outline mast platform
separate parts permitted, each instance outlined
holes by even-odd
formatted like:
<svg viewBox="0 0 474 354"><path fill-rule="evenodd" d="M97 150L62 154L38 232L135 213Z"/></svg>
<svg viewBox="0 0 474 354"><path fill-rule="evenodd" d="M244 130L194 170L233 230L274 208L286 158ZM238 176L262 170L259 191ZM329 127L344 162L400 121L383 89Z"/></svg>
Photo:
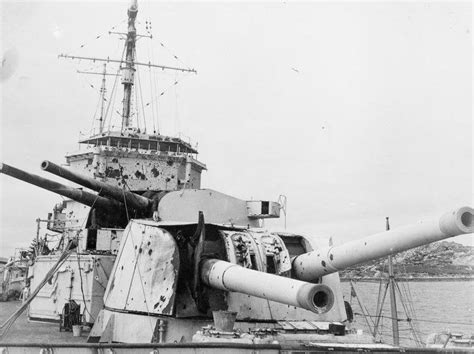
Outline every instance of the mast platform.
<svg viewBox="0 0 474 354"><path fill-rule="evenodd" d="M140 133L138 129L129 128L123 132L119 131L109 131L99 134L93 135L85 139L80 140L79 143L97 146L122 147L133 149L139 149L164 152L175 152L187 154L198 154L197 149L193 148L191 144L179 138L167 136L159 134L154 134Z"/></svg>

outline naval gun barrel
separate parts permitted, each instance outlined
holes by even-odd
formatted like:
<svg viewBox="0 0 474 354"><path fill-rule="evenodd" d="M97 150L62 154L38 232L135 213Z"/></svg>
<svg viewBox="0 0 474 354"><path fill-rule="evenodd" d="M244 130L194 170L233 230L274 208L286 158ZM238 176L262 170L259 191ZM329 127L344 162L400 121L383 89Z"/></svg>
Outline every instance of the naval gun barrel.
<svg viewBox="0 0 474 354"><path fill-rule="evenodd" d="M151 200L138 194L128 191L122 189L104 182L99 181L72 171L47 160L46 160L41 163L41 169L74 182L99 193L110 197L119 202L125 202L128 207L138 210L144 211L149 209L152 203Z"/></svg>
<svg viewBox="0 0 474 354"><path fill-rule="evenodd" d="M225 261L214 259L208 259L203 262L201 269L201 279L207 285L214 288L222 290L242 293L277 302L306 309L319 314L328 312L332 307L335 300L333 291L327 286L323 284L314 284L294 279L250 269L231 263Z"/></svg>
<svg viewBox="0 0 474 354"><path fill-rule="evenodd" d="M0 162L0 173L2 173L23 181L66 197L91 207L94 206L112 211L123 210L124 206L122 203L81 190L66 186L62 184L21 170L9 165Z"/></svg>
<svg viewBox="0 0 474 354"><path fill-rule="evenodd" d="M332 246L303 254L294 258L292 265L295 277L302 280L311 282L316 280L320 277L368 261L384 257L413 248L451 237L474 232L473 217L473 209L469 207L461 207L445 214L434 220L421 222L417 224L390 230L337 246Z"/></svg>

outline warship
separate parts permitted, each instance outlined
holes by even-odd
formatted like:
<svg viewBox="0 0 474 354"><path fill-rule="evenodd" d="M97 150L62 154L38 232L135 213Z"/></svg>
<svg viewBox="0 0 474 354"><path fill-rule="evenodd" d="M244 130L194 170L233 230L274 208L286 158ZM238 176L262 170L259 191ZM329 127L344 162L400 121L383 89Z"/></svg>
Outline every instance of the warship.
<svg viewBox="0 0 474 354"><path fill-rule="evenodd" d="M136 53L138 3L132 0L127 12L128 20L123 58L94 58L60 55L65 58L119 64L123 94L120 130L106 129L101 121L99 132L79 141L86 148L66 155L66 164L62 166L47 160L39 165L42 170L81 186L76 188L19 169L3 162L0 166L1 173L66 197L41 221L61 238L55 248L39 247L47 242L43 239L37 239L35 256L28 275L30 293L19 310L2 325L0 348L1 353L119 352L188 353L228 352L237 353L301 353L363 351L379 352L422 351L418 348L405 348L376 343L373 337L351 326L351 312L343 298L338 271L348 267L443 239L473 232L473 209L468 206L449 211L438 218L380 233L337 246L289 232L272 232L263 227L262 220L280 217L282 204L271 200L243 200L215 190L201 188L201 175L207 166L198 159L198 149L181 138L143 131L131 124L133 94L136 68L142 65L167 70L195 72L191 69L137 62ZM9 341L8 332L14 322L27 308L29 320L59 323L56 331L79 331L86 326L89 330L79 341L71 342L64 338L31 341L25 333L24 341Z"/></svg>

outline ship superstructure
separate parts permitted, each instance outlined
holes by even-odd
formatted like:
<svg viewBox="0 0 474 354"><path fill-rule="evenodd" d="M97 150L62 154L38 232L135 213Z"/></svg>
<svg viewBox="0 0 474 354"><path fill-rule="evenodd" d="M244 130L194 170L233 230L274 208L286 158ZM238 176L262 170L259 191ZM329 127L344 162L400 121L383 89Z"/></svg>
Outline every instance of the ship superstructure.
<svg viewBox="0 0 474 354"><path fill-rule="evenodd" d="M206 165L197 160L198 151L188 143L179 138L160 135L141 133L135 128L128 128L123 131L110 131L95 135L80 141L81 144L87 144L87 148L67 155L66 158L68 166L75 171L115 186L137 192L143 192L153 190L199 189L201 185L201 172L206 169Z"/></svg>
<svg viewBox="0 0 474 354"><path fill-rule="evenodd" d="M133 108L132 104L136 73L137 67L142 66L158 69L192 73L196 73L195 69L174 67L136 61L136 43L138 36L135 24L138 11L137 1L132 1L128 9L128 27L125 33L117 32L125 41L125 45L122 58L118 59L75 56L63 54L60 57L83 61L104 62L104 70L102 74L101 101L101 111L99 121L99 132L81 140L78 142L88 147L84 150L67 154L66 159L68 165L72 170L115 186L137 192L165 190L175 190L189 188L201 188L201 172L206 169L205 165L197 159L198 149L180 138L162 135L155 131L150 135L146 130L132 125ZM106 65L119 65L119 74L123 88L122 108L120 129L105 129L105 122L106 118L104 114Z"/></svg>

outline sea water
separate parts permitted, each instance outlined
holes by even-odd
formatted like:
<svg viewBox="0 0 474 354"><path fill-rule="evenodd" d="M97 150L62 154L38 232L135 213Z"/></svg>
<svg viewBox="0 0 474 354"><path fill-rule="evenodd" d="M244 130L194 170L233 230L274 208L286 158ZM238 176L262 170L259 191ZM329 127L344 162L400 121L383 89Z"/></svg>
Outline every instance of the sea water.
<svg viewBox="0 0 474 354"><path fill-rule="evenodd" d="M458 333L470 336L474 334L474 281L416 281L404 282L398 281L397 300L397 311L399 320L400 346L415 346L415 342L411 327L415 329L420 339L425 342L429 334L445 332ZM355 297L354 291L351 292L351 286L349 282L342 282L344 300L350 302L355 313L353 327L362 328L365 332L369 332L367 321L372 328L375 317L367 318L362 315L361 305L369 315L375 316L379 292L383 295L385 291L385 283L375 282L355 282L355 293L359 296ZM388 290L386 295L379 327L383 334L379 337L383 342L392 344L392 334L390 306L390 291ZM403 298L403 304L400 300L400 292Z"/></svg>

